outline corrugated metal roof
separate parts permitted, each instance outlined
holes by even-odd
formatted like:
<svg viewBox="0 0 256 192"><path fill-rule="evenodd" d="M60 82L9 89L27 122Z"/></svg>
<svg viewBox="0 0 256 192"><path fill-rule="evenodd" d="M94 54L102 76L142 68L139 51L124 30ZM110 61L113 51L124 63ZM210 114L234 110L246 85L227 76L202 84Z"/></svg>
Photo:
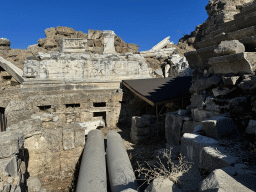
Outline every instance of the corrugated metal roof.
<svg viewBox="0 0 256 192"><path fill-rule="evenodd" d="M189 89L191 86L192 77L190 76L179 76L181 77L169 78L160 78L144 79L128 80L124 80L122 81L125 86L140 97L141 98L153 106L157 106L165 103L172 100L180 99L182 98L190 95Z"/></svg>

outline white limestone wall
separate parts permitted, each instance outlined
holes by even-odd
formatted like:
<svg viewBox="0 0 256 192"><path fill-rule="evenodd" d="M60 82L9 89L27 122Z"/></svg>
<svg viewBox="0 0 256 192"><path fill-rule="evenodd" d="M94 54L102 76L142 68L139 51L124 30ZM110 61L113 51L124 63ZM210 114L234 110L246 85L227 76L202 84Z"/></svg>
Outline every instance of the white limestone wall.
<svg viewBox="0 0 256 192"><path fill-rule="evenodd" d="M145 58L139 55L128 54L102 55L95 54L91 55L87 54L80 54L76 53L70 54L65 54L56 52L44 53L40 52L38 55L39 58L44 59L41 61L29 60L24 63L24 67L23 76L24 76L41 80L53 80L76 81L98 82L109 81L117 81L125 79L133 79L150 78L152 71L145 62Z"/></svg>

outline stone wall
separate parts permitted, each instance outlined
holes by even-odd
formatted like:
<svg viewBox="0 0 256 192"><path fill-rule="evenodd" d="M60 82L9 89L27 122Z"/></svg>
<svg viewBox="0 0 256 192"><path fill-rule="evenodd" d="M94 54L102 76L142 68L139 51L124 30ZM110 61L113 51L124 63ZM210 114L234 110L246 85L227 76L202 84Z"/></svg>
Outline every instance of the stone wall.
<svg viewBox="0 0 256 192"><path fill-rule="evenodd" d="M182 38L179 40L179 44L186 43L184 44L192 45L197 48L196 42L197 43L198 42L204 37L210 34L211 32L216 30L220 28L223 24L228 22L234 20L234 15L235 15L241 12L242 8L247 5L247 3L253 2L253 0L231 0L233 1L227 0L210 0L205 8L207 12L208 16L207 20L202 24L197 26L196 27L195 31L191 32L191 34L190 35L186 35Z"/></svg>
<svg viewBox="0 0 256 192"><path fill-rule="evenodd" d="M115 127L119 120L119 116L121 109L121 102L123 93L117 90L100 90L96 91L75 91L71 91L47 92L41 92L39 95L38 92L19 92L19 94L13 94L7 93L2 95L0 99L0 106L5 109L5 115L7 119L7 130L0 133L1 141L0 163L7 173L11 172L11 176L6 175L2 177L5 181L0 181L0 186L8 187L10 183L12 187L17 187L29 177L38 177L42 181L49 176L58 178L73 177L75 169L85 144L85 134L88 134L88 128L83 122L94 122L98 120L103 120L108 128ZM17 186L10 182L18 182ZM10 170L9 166L16 166ZM98 128L95 125L94 129Z"/></svg>

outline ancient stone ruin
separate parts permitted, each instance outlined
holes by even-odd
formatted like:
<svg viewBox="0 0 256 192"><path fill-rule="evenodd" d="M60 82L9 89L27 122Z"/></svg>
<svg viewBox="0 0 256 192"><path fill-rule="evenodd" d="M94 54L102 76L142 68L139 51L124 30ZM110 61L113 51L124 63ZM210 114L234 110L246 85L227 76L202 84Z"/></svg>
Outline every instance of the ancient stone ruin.
<svg viewBox="0 0 256 192"><path fill-rule="evenodd" d="M96 189L100 191L249 191L255 191L256 173L255 157L256 153L256 106L255 65L256 61L255 24L256 1L248 0L223 1L217 0L210 0L206 8L209 18L192 33L180 39L179 43L174 45L168 36L148 51L138 52L138 45L126 43L112 31L88 30L88 34L65 27L50 28L45 30L46 39L38 39L38 44L32 45L25 50L11 49L9 39L0 38L0 56L1 76L0 117L1 126L0 139L0 191L9 192L76 191ZM134 149L151 145L160 141L166 143L165 147L152 152L155 160L147 161L147 165L156 166L161 162L165 166L170 159L177 166L182 155L191 164L191 168L176 177L155 177L148 186L139 180L145 179L146 175L140 176L134 173L135 166L131 162L138 160L128 152L127 141L135 144ZM148 85L159 87L153 92ZM53 188L57 183L65 188ZM122 129L120 135L116 133L116 129ZM172 148L171 156L165 156ZM177 86L174 82L182 82Z"/></svg>

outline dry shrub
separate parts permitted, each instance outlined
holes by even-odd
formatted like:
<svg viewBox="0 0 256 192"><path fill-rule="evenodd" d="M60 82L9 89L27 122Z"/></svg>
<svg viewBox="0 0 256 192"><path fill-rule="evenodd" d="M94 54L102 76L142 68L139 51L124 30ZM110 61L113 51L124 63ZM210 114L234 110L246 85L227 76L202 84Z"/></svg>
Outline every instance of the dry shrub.
<svg viewBox="0 0 256 192"><path fill-rule="evenodd" d="M144 167L137 162L139 168L134 171L138 173L138 177L145 175L145 181L138 187L140 187L145 184L145 183L150 184L150 182L156 178L160 177L169 179L175 183L178 183L180 177L185 173L189 171L192 166L192 163L185 161L185 157L181 155L179 156L179 160L178 164L173 163L171 160L171 150L170 148L170 152L165 152L162 157L166 157L168 159L166 164L162 163L162 162L158 155L157 157L159 161L156 162L156 165L151 166L148 162L145 162L147 166L148 167Z"/></svg>

